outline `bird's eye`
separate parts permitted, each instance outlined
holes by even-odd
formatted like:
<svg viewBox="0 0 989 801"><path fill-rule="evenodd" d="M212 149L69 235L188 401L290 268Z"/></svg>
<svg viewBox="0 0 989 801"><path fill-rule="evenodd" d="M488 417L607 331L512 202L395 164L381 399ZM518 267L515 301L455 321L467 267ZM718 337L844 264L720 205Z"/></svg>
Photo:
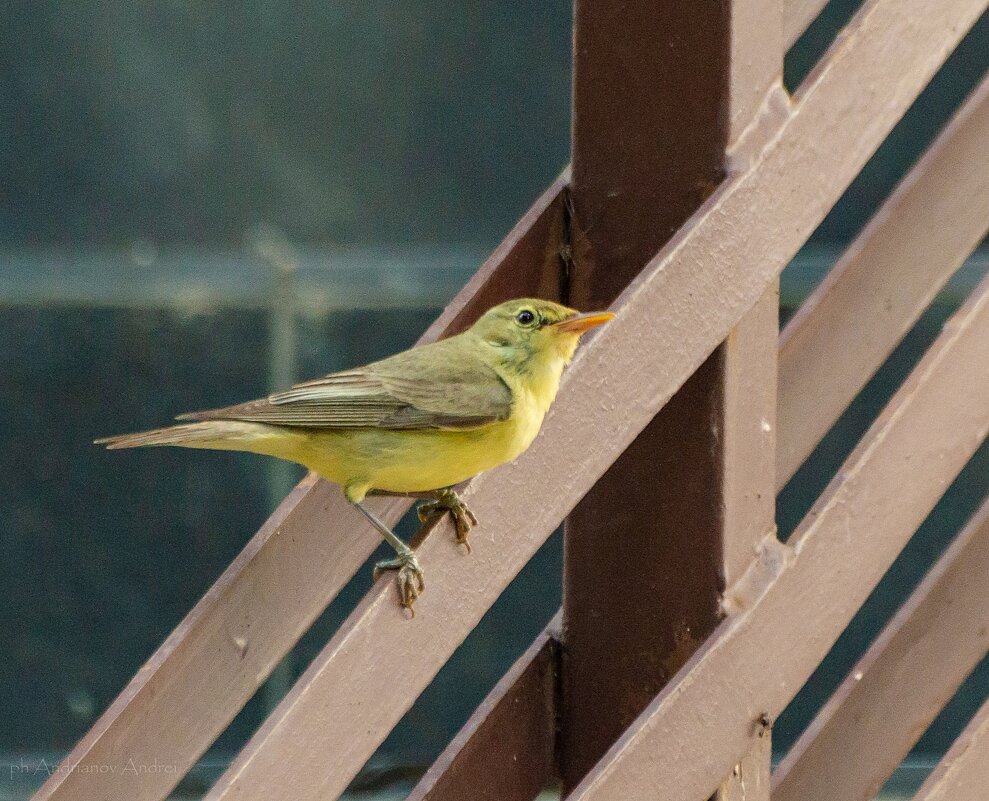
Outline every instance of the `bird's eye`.
<svg viewBox="0 0 989 801"><path fill-rule="evenodd" d="M536 315L530 310L524 309L516 314L516 319L519 324L525 326L531 326L536 320Z"/></svg>

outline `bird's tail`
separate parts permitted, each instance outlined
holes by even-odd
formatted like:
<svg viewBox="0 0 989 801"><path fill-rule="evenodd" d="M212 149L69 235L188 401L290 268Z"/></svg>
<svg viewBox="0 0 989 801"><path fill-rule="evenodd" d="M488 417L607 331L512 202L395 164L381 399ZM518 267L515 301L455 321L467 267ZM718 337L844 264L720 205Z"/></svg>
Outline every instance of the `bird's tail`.
<svg viewBox="0 0 989 801"><path fill-rule="evenodd" d="M109 449L118 449L148 446L174 446L195 448L265 452L264 447L258 448L262 441L271 438L264 435L272 428L261 424L220 420L176 425L158 429L103 438L95 440L95 444L104 445Z"/></svg>

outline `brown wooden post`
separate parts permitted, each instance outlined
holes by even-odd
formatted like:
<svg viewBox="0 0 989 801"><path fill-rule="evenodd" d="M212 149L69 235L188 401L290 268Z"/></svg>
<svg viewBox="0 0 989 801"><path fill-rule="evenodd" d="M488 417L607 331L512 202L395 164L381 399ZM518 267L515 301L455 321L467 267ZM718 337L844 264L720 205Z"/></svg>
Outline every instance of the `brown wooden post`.
<svg viewBox="0 0 989 801"><path fill-rule="evenodd" d="M575 786L724 616L724 591L742 575L773 524L777 292L774 285L733 334L687 382L567 519L565 542L562 692L560 769L565 791ZM682 2L639 0L618 4L575 0L575 24L571 303L582 308L606 307L736 165L742 167L763 142L757 120L771 117L772 96L782 70L780 0Z"/></svg>

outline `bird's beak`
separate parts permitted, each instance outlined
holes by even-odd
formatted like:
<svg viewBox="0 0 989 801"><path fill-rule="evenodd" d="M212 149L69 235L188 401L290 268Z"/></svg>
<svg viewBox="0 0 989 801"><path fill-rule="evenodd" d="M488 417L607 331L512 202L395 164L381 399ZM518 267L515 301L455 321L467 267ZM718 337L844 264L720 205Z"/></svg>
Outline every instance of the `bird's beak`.
<svg viewBox="0 0 989 801"><path fill-rule="evenodd" d="M615 317L614 313L607 312L591 312L589 313L583 313L559 322L552 324L552 328L557 331L572 333L582 334L590 329L606 323Z"/></svg>

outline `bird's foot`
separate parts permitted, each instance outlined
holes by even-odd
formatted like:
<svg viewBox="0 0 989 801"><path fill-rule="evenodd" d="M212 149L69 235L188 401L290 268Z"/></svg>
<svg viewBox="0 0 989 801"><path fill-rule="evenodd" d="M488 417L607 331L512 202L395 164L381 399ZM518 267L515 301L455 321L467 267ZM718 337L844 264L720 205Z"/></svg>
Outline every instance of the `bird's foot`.
<svg viewBox="0 0 989 801"><path fill-rule="evenodd" d="M378 579L384 570L398 570L396 581L401 605L408 610L415 616L413 605L425 588L423 572L414 553L410 549L407 553L399 553L395 558L378 562L374 567L373 576L374 580Z"/></svg>
<svg viewBox="0 0 989 801"><path fill-rule="evenodd" d="M421 523L426 524L433 516L449 513L454 521L457 543L465 546L468 554L472 551L468 538L472 527L478 523L477 518L453 489L445 489L437 492L434 500L422 503L417 507L417 513Z"/></svg>

